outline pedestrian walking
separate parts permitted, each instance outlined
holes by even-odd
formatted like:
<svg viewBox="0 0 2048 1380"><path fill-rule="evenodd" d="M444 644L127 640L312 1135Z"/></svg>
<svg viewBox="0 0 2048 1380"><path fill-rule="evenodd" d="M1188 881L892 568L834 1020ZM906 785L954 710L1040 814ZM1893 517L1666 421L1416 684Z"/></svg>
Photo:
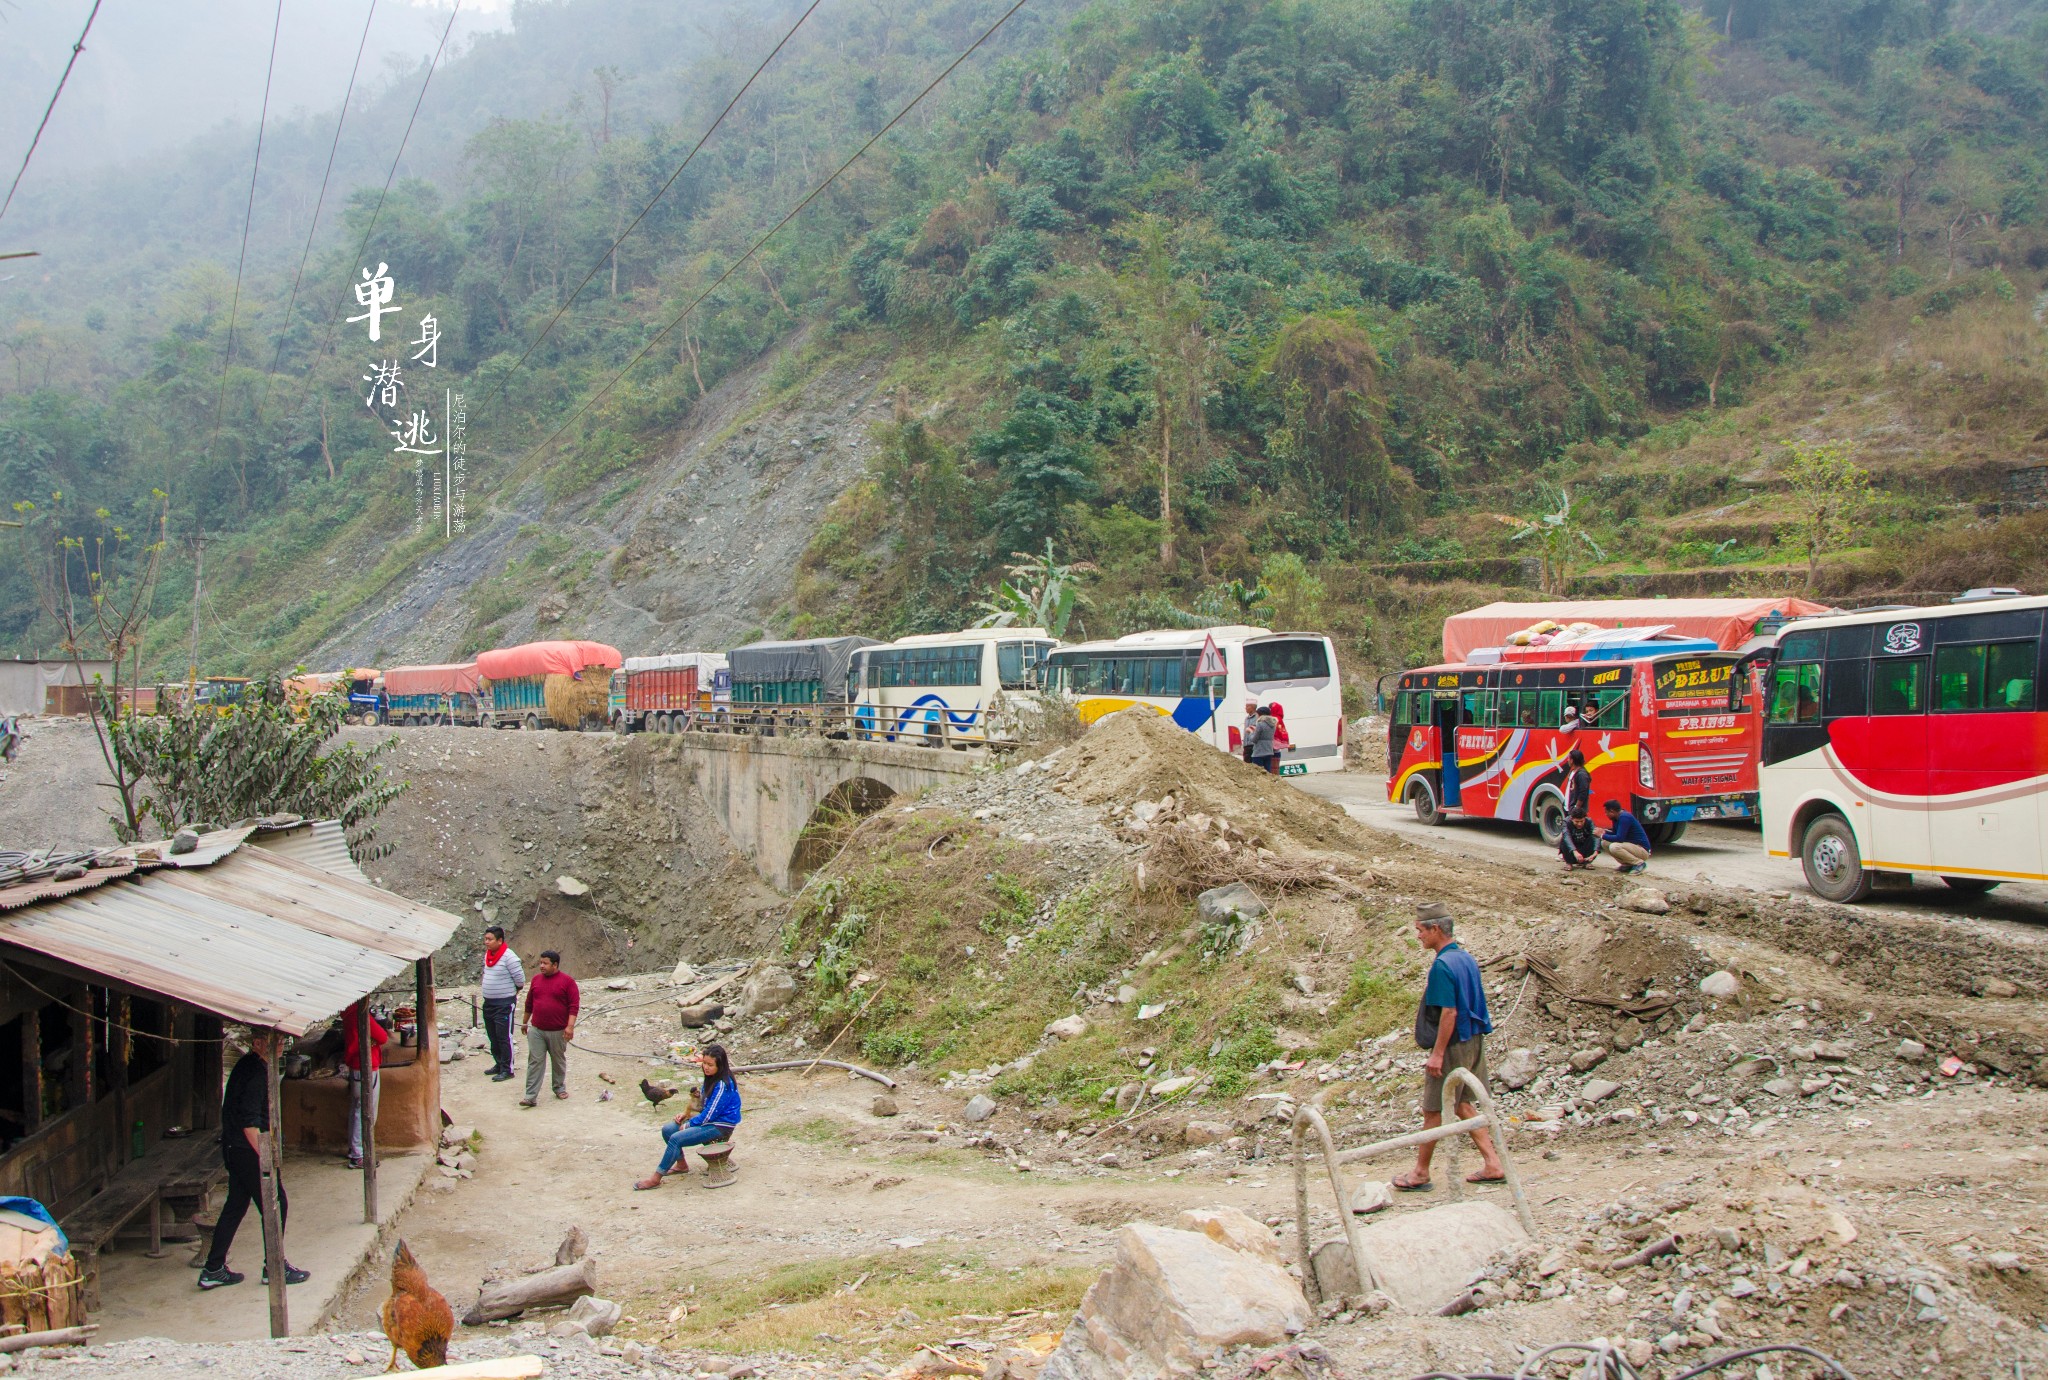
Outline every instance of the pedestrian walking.
<svg viewBox="0 0 2048 1380"><path fill-rule="evenodd" d="M480 992L485 1026L493 1061L488 1077L501 1082L514 1078L514 1058L511 1031L516 1000L527 979L519 958L509 947L502 926L490 925L484 931L484 953Z"/></svg>
<svg viewBox="0 0 2048 1380"><path fill-rule="evenodd" d="M1416 1045L1428 1051L1422 1104L1424 1128L1433 1129L1443 1124L1444 1081L1453 1069L1466 1069L1485 1087L1484 1038L1491 1028L1479 965L1453 938L1454 918L1441 902L1420 905L1414 925L1419 943L1434 955L1415 1020ZM1505 1180L1505 1172L1488 1130L1481 1126L1470 1133L1483 1159L1479 1170L1465 1177L1470 1184ZM1432 1187L1431 1166L1435 1141L1419 1144L1414 1168L1392 1180L1392 1187L1401 1191L1427 1191ZM1460 1120L1475 1115L1475 1104L1461 1100L1453 1104Z"/></svg>
<svg viewBox="0 0 2048 1380"><path fill-rule="evenodd" d="M1645 871L1652 852L1649 837L1641 824L1633 814L1623 808L1618 800L1610 799L1603 804L1610 826L1601 836L1601 849L1615 859L1618 870L1625 874L1639 874Z"/></svg>
<svg viewBox="0 0 2048 1380"><path fill-rule="evenodd" d="M252 1202L262 1214L262 1177L269 1172L274 1178L281 1241L289 1208L283 1181L268 1164L269 1098L269 1068L261 1054L253 1047L237 1061L226 1083L223 1098L220 1135L228 1189L213 1232L210 1251L196 1282L202 1291L243 1283L246 1275L227 1269L228 1254L238 1230ZM286 1284L295 1285L310 1279L310 1272L285 1264Z"/></svg>
<svg viewBox="0 0 2048 1380"><path fill-rule="evenodd" d="M363 1167L365 1132L373 1138L380 1092L382 1050L388 1041L388 1033L373 1014L369 1020L371 1043L366 1070L360 1043L360 1020L363 1001L351 1004L343 1014L344 1036L343 1062L350 1082L350 1122L348 1163L353 1170Z"/></svg>
<svg viewBox="0 0 2048 1380"><path fill-rule="evenodd" d="M701 1105L695 1116L679 1116L662 1130L665 1149L656 1172L634 1184L636 1191L658 1189L665 1175L688 1172L686 1148L728 1141L742 1120L741 1100L724 1046L715 1043L705 1046L696 1058L702 1074Z"/></svg>
<svg viewBox="0 0 2048 1380"><path fill-rule="evenodd" d="M1256 767L1271 774L1277 774L1277 756L1276 737L1278 730L1278 721L1271 715L1269 707L1260 705L1254 720L1249 756L1251 763Z"/></svg>
<svg viewBox="0 0 2048 1380"><path fill-rule="evenodd" d="M529 1108L536 1106L545 1064L551 1065L553 1095L558 1099L567 1099L567 1047L574 1037L581 996L575 980L560 969L560 955L554 950L544 950L538 958L536 972L528 986L520 1029L526 1037L529 1063L522 1106Z"/></svg>

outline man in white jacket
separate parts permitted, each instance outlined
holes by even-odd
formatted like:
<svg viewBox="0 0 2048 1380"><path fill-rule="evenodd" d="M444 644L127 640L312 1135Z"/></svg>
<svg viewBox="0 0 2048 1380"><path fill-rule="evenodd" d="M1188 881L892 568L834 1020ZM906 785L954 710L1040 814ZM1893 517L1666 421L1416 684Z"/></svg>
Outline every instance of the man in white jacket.
<svg viewBox="0 0 2048 1380"><path fill-rule="evenodd" d="M485 929L481 985L482 1011L493 1060L489 1075L495 1081L507 1081L514 1077L511 1028L515 1003L527 980L518 956L507 945L503 928L494 924Z"/></svg>

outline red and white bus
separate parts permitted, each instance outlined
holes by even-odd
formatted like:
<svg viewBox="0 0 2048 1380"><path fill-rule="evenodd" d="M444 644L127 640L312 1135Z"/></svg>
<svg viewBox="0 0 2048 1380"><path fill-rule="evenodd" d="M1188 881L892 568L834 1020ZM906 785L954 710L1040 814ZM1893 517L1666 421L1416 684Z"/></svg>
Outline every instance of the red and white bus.
<svg viewBox="0 0 2048 1380"><path fill-rule="evenodd" d="M1776 857L1799 857L1812 890L1831 900L1853 902L1867 897L1878 874L1932 873L1958 892L1983 893L2008 880L2046 880L2042 794L2048 783L2048 719L2039 702L2044 598L1970 598L1948 606L1883 610L1799 620L1780 631L1768 676L1760 788L1767 851Z"/></svg>
<svg viewBox="0 0 2048 1380"><path fill-rule="evenodd" d="M1672 639L1638 628L1567 646L1488 649L1470 662L1417 669L1400 675L1389 728L1389 800L1409 803L1423 823L1439 824L1451 813L1532 823L1553 846L1563 829L1568 752L1581 748L1593 780L1594 815L1606 799L1622 800L1658 845L1674 841L1694 819L1747 819L1756 816L1759 719L1746 674L1732 696L1739 656L1708 639ZM1583 727L1564 730L1567 708L1576 708Z"/></svg>

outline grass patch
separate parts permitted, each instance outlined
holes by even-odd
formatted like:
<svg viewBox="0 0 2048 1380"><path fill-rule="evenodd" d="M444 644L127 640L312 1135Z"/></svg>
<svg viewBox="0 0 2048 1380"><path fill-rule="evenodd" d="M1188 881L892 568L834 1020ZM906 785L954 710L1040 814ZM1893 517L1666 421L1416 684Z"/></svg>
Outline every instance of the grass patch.
<svg viewBox="0 0 2048 1380"><path fill-rule="evenodd" d="M771 1137L790 1139L809 1144L824 1145L838 1144L844 1139L845 1128L833 1120L823 1117L813 1117L802 1121L782 1123L771 1128L767 1133Z"/></svg>
<svg viewBox="0 0 2048 1380"><path fill-rule="evenodd" d="M878 1347L886 1355L907 1354L920 1345L983 1332L994 1325L960 1320L960 1315L1005 1316L1026 1309L1051 1315L1036 1320L1016 1319L1034 1331L1058 1332L1095 1275L1093 1269L1031 1265L1002 1267L978 1256L936 1250L803 1261L728 1282L694 1276L697 1292L692 1311L675 1325L675 1343L743 1353L783 1352L846 1360ZM656 1322L676 1293L655 1294L637 1310L651 1321L639 1330L653 1336L667 1331ZM903 1320L905 1310L918 1316L915 1322Z"/></svg>

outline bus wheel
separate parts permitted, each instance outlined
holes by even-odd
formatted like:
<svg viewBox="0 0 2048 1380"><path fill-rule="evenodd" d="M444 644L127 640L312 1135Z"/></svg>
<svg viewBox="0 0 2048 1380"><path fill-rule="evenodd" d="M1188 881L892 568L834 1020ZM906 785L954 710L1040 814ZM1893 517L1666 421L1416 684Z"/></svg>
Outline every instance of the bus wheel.
<svg viewBox="0 0 2048 1380"><path fill-rule="evenodd" d="M1646 831L1653 848L1661 848L1678 841L1684 836L1689 826L1689 821L1650 826Z"/></svg>
<svg viewBox="0 0 2048 1380"><path fill-rule="evenodd" d="M1563 835L1566 816L1566 808L1563 794L1554 787L1543 787L1534 794L1530 807L1530 817L1545 845L1554 848L1558 846Z"/></svg>
<svg viewBox="0 0 2048 1380"><path fill-rule="evenodd" d="M1981 895L1989 892L2001 885L2001 881L1982 878L1951 876L1943 876L1941 880L1946 887L1961 894L1972 895Z"/></svg>
<svg viewBox="0 0 2048 1380"><path fill-rule="evenodd" d="M1843 903L1860 902L1868 897L1874 885L1874 876L1862 866L1860 852L1848 823L1839 815L1825 813L1807 827L1801 850L1804 874L1810 888L1826 899Z"/></svg>
<svg viewBox="0 0 2048 1380"><path fill-rule="evenodd" d="M1435 786L1425 777L1418 775L1412 779L1406 791L1406 798L1421 823L1432 826L1441 824L1446 817L1440 806Z"/></svg>

